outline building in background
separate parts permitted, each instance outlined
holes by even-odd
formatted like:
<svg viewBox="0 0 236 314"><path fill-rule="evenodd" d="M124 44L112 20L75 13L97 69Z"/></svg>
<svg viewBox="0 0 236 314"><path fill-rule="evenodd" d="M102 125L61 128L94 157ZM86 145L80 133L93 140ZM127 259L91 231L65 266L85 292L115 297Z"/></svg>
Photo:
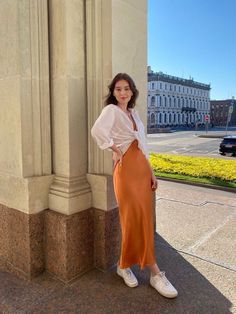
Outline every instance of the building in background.
<svg viewBox="0 0 236 314"><path fill-rule="evenodd" d="M231 117L229 121L229 126L235 126L236 124L236 100L232 99L228 99L226 100L214 100L210 101L210 111L211 121L212 125L217 126L226 126L229 113L229 109L232 105L232 112Z"/></svg>
<svg viewBox="0 0 236 314"><path fill-rule="evenodd" d="M211 88L209 84L200 83L193 80L193 78L185 79L165 74L161 72L153 72L149 66L148 68L148 132L154 132L159 128L183 126L193 126L197 123L204 123L207 115L209 118L210 110L210 90Z"/></svg>

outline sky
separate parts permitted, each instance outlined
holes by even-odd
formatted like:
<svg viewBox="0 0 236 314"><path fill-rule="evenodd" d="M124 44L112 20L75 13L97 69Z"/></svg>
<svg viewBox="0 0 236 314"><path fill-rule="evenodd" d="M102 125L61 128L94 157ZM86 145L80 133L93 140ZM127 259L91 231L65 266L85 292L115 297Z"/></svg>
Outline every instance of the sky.
<svg viewBox="0 0 236 314"><path fill-rule="evenodd" d="M171 75L188 79L191 76L195 81L211 85L210 99L230 99L233 95L236 99L236 0L148 0L148 63L154 72L162 72Z"/></svg>

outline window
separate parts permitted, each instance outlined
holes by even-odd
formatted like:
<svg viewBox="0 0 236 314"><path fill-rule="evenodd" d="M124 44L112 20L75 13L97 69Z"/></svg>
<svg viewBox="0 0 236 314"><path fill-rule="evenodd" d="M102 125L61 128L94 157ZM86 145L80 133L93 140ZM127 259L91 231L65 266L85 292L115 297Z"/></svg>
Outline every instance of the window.
<svg viewBox="0 0 236 314"><path fill-rule="evenodd" d="M155 124L155 114L153 112L151 115L151 124Z"/></svg>
<svg viewBox="0 0 236 314"><path fill-rule="evenodd" d="M152 96L151 99L151 106L154 106L155 104L155 96Z"/></svg>
<svg viewBox="0 0 236 314"><path fill-rule="evenodd" d="M160 81L160 89L162 89L162 83Z"/></svg>
<svg viewBox="0 0 236 314"><path fill-rule="evenodd" d="M153 82L152 84L152 89L156 88L155 87L155 84Z"/></svg>

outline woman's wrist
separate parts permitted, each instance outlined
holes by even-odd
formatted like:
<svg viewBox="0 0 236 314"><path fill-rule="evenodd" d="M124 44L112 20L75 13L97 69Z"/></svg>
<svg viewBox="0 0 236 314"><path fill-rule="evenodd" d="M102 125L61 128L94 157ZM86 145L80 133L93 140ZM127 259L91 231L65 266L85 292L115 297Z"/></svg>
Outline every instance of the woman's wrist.
<svg viewBox="0 0 236 314"><path fill-rule="evenodd" d="M114 152L120 154L118 153L122 153L120 149L121 148L118 148L114 143L114 145L110 147Z"/></svg>

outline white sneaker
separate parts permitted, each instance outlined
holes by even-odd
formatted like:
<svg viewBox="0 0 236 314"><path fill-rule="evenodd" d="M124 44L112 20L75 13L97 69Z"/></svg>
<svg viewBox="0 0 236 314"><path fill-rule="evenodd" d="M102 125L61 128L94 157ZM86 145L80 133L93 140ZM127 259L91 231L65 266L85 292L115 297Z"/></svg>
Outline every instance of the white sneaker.
<svg viewBox="0 0 236 314"><path fill-rule="evenodd" d="M138 286L138 282L137 279L130 268L121 269L118 265L117 267L117 274L123 278L125 283L126 283L126 285L130 287L134 287Z"/></svg>
<svg viewBox="0 0 236 314"><path fill-rule="evenodd" d="M157 275L153 276L151 276L150 281L150 285L154 288L162 295L168 298L173 298L177 297L178 293L176 289L174 287L165 276L165 272L161 272Z"/></svg>

